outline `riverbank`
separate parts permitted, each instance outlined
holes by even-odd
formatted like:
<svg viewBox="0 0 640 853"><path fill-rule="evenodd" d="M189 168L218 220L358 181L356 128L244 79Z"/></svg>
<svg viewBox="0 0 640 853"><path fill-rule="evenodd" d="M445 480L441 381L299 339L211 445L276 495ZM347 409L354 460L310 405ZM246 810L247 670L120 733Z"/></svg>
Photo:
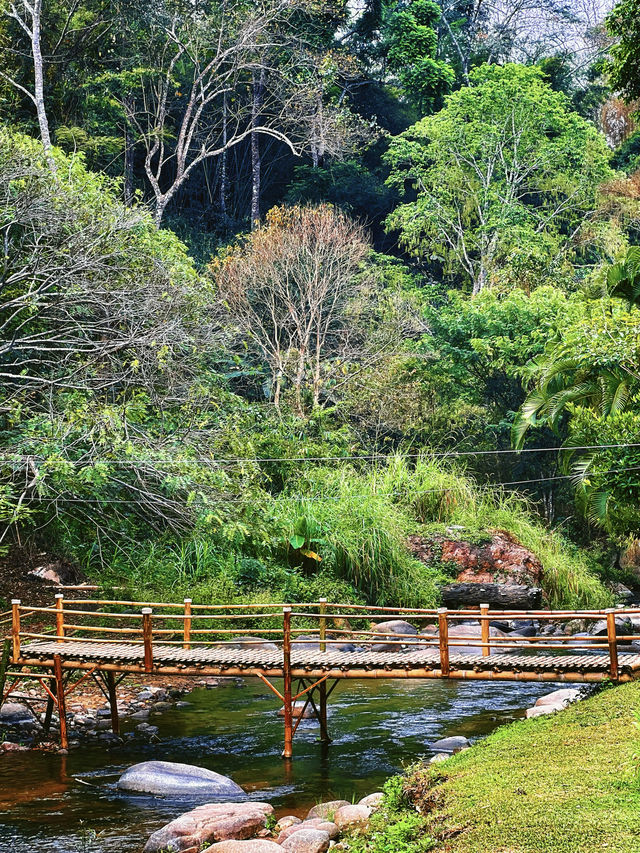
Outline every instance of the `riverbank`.
<svg viewBox="0 0 640 853"><path fill-rule="evenodd" d="M386 806L372 821L366 833L349 839L350 853L372 853L442 851L453 853L592 853L595 849L613 853L636 853L640 847L640 780L638 774L640 735L636 716L640 707L640 684L629 684L610 688L555 715L515 722L499 729L471 748L438 765L417 764L402 777L395 777L387 783Z"/></svg>

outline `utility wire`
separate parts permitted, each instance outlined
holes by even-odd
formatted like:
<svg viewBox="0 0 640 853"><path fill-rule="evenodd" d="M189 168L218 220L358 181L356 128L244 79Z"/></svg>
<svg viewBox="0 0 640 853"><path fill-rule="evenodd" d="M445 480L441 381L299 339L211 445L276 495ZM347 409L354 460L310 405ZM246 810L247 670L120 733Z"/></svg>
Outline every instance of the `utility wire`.
<svg viewBox="0 0 640 853"><path fill-rule="evenodd" d="M454 489L444 486L438 488L419 490L400 490L388 492L373 491L368 493L335 495L305 495L301 494L272 496L271 501L280 502L294 500L317 502L332 500L359 499L375 497L387 497L449 492ZM473 484L473 488L479 491L498 491L503 488L536 483L574 479L578 479L580 475L568 474L490 484ZM130 499L68 498L60 496L34 496L26 501L40 501L72 503L119 504L134 504L142 506L143 502ZM601 472L595 472L593 476L601 476L616 473L621 473L633 471L640 471L640 465L630 467L611 469ZM225 497L220 499L227 503L244 503L246 499ZM184 501L178 501L162 494L158 496L175 505L182 505ZM152 496L148 495L147 503Z"/></svg>
<svg viewBox="0 0 640 853"><path fill-rule="evenodd" d="M135 467L141 465L153 465L158 468L164 465L178 466L187 463L244 463L307 462L323 462L388 460L393 458L393 454L376 453L374 454L336 456L274 457L187 457L173 461L138 458L139 459L106 459L72 460L61 458L42 458L44 462L50 461L79 466L104 465L114 465ZM640 448L640 443L623 443L598 445L541 447L533 448L466 451L426 451L410 454L401 453L403 458L416 459L423 457L433 457L442 458L534 453L564 451L577 451L634 448ZM38 454L22 454L20 458L0 457L0 464L18 462L36 457Z"/></svg>

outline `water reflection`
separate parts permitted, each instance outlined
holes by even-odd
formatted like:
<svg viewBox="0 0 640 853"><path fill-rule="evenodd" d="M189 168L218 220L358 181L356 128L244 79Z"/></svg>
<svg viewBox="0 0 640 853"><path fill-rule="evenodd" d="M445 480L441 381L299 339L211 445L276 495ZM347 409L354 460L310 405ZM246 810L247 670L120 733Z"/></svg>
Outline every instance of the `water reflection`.
<svg viewBox="0 0 640 853"><path fill-rule="evenodd" d="M188 697L191 706L166 712L152 719L159 728L160 744L133 743L111 751L94 745L70 752L69 757L34 753L11 753L0 757L0 847L19 853L110 853L141 850L146 837L163 823L191 807L191 803L119 794L113 785L121 772L130 764L151 758L199 764L230 776L254 798L268 800L279 812L302 813L321 798L358 797L377 789L387 777L429 751L429 743L449 734L461 734L473 739L520 715L537 697L554 689L554 684L459 682L409 680L342 682L330 700L329 727L333 742L327 750L317 741L319 730L314 721L302 721L295 736L293 762L282 761L282 720L276 714L278 700L261 684L250 679L242 689L232 684L212 690L198 689Z"/></svg>

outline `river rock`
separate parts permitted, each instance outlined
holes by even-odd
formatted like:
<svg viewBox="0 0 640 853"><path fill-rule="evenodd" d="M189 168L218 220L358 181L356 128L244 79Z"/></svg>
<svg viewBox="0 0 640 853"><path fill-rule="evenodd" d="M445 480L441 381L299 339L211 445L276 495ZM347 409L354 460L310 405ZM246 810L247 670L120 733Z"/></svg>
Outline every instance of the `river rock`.
<svg viewBox="0 0 640 853"><path fill-rule="evenodd" d="M117 786L120 790L167 796L205 796L219 798L231 798L245 795L243 789L229 778L210 770L192 765L162 761L149 761L134 765L126 770L118 781Z"/></svg>
<svg viewBox="0 0 640 853"><path fill-rule="evenodd" d="M444 738L430 744L430 748L435 752L446 753L453 753L469 747L470 743L466 737L460 736L453 736L451 737Z"/></svg>
<svg viewBox="0 0 640 853"><path fill-rule="evenodd" d="M306 651L320 651L320 639L319 635L299 635L292 641L292 645L298 643L303 646ZM337 642L326 642L326 651L352 652L356 651L356 647L353 643L346 641L341 641ZM336 637L327 631L326 640L332 640Z"/></svg>
<svg viewBox="0 0 640 853"><path fill-rule="evenodd" d="M245 841L231 840L219 842L205 849L202 853L282 853L282 847L276 843L271 841L259 839L254 839Z"/></svg>
<svg viewBox="0 0 640 853"><path fill-rule="evenodd" d="M311 828L301 828L281 843L281 849L290 853L325 853L328 849L330 845L330 837L327 831Z"/></svg>
<svg viewBox="0 0 640 853"><path fill-rule="evenodd" d="M335 800L318 804L310 809L307 815L307 820L317 818L332 821L336 812L342 807L351 805L347 800Z"/></svg>
<svg viewBox="0 0 640 853"><path fill-rule="evenodd" d="M551 714L563 709L564 706L549 704L547 705L535 706L531 707L526 710L526 718L529 719Z"/></svg>
<svg viewBox="0 0 640 853"><path fill-rule="evenodd" d="M342 807L336 811L333 821L340 831L349 828L363 825L367 823L371 814L371 809L363 805L348 805Z"/></svg>
<svg viewBox="0 0 640 853"><path fill-rule="evenodd" d="M620 636L629 635L633 635L634 629L630 619L627 617L616 617L615 620L616 635ZM590 632L591 636L606 636L607 632L607 621L604 619L596 622L591 625Z"/></svg>
<svg viewBox="0 0 640 853"><path fill-rule="evenodd" d="M477 624L465 624L453 625L449 627L448 634L449 638L458 640L467 638L472 639L481 639L481 625ZM450 645L449 651L451 655L461 654L470 655L480 655L482 652L482 646L473 644L467 645L459 645ZM508 637L506 633L494 627L490 627L489 632L490 637ZM491 651L494 653L499 649L495 645Z"/></svg>
<svg viewBox="0 0 640 853"><path fill-rule="evenodd" d="M371 630L375 633L391 634L398 635L398 640L392 638L388 638L382 642L371 645L370 650L374 652L401 652L404 650L402 645L397 641L406 636L408 645L417 645L413 638L418 636L418 630L411 624L403 620L390 620L372 626Z"/></svg>
<svg viewBox="0 0 640 853"><path fill-rule="evenodd" d="M538 698L535 703L535 707L551 705L560 705L566 707L573 702L578 701L582 691L578 688L563 688L544 695Z"/></svg>
<svg viewBox="0 0 640 853"><path fill-rule="evenodd" d="M340 835L338 827L333 822L325 820L321 818L313 818L297 824L291 825L281 830L276 840L280 844L301 830L308 829L320 830L328 833L330 839L335 839Z"/></svg>
<svg viewBox="0 0 640 853"><path fill-rule="evenodd" d="M29 722L33 722L35 718L30 710L26 706L19 703L11 702L7 702L0 707L0 725L17 725Z"/></svg>
<svg viewBox="0 0 640 853"><path fill-rule="evenodd" d="M362 798L358 803L358 805L362 805L368 807L373 810L377 809L381 806L384 799L384 795L383 792L375 792Z"/></svg>
<svg viewBox="0 0 640 853"><path fill-rule="evenodd" d="M298 817L293 815L288 815L280 818L276 826L279 832L281 832L286 829L293 826L301 824L302 820Z"/></svg>
<svg viewBox="0 0 640 853"><path fill-rule="evenodd" d="M251 636L240 636L235 639L233 643L225 644L224 647L231 649L257 649L267 651L278 651L278 647L275 643L263 638Z"/></svg>
<svg viewBox="0 0 640 853"><path fill-rule="evenodd" d="M435 764L440 763L449 759L451 755L447 753L437 753L429 759L429 764Z"/></svg>
<svg viewBox="0 0 640 853"><path fill-rule="evenodd" d="M199 851L204 844L232 839L237 840L252 838L261 830L265 828L267 817L274 813L270 804L247 802L244 803L224 803L206 804L182 815L153 834L145 844L144 853L177 853L193 848Z"/></svg>
<svg viewBox="0 0 640 853"><path fill-rule="evenodd" d="M390 620L380 623L374 624L371 629L375 633L385 633L404 635L415 635L419 633L416 627L404 620Z"/></svg>
<svg viewBox="0 0 640 853"><path fill-rule="evenodd" d="M14 752L29 751L29 747L19 744L8 741L3 741L5 742L0 743L0 753Z"/></svg>

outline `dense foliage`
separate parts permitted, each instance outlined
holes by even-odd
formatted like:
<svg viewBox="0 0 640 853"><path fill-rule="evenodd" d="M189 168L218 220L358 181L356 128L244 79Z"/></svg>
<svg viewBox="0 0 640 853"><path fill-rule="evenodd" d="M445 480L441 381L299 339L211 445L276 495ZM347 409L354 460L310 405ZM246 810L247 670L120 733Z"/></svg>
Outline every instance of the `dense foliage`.
<svg viewBox="0 0 640 853"><path fill-rule="evenodd" d="M234 598L334 598L433 605L451 571L436 558L421 563L407 547L410 535L439 536L451 528L473 541L504 529L542 559L549 601L576 607L611 603L605 583L622 577L618 554L640 538L639 479L640 182L634 118L637 4L623 0L604 23L595 28L554 0L496 5L448 0L229 2L18 0L0 6L0 548L26 543L73 559L97 580L224 601Z"/></svg>

